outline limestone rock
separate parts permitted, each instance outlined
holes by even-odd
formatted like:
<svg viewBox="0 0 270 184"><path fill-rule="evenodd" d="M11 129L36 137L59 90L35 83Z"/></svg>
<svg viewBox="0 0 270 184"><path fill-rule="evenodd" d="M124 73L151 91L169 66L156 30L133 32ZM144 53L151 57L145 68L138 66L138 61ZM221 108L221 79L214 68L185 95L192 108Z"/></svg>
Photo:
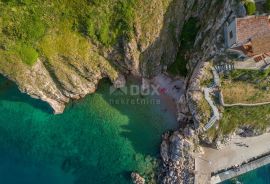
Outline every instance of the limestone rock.
<svg viewBox="0 0 270 184"><path fill-rule="evenodd" d="M173 161L179 161L183 155L183 150L182 152L183 146L183 141L181 136L179 135L181 134L173 134L170 138L170 145L171 143L170 150L170 159Z"/></svg>
<svg viewBox="0 0 270 184"><path fill-rule="evenodd" d="M126 80L124 76L120 74L119 74L115 81L113 81L114 88L118 89L119 88L123 88L126 84Z"/></svg>
<svg viewBox="0 0 270 184"><path fill-rule="evenodd" d="M192 156L191 155L191 146L189 142L180 134L181 133L177 131L171 134L171 135L167 133L163 137L163 141L161 147L162 165L161 172L159 175L159 183L164 184L186 184L193 183L194 181L194 176L192 172L194 169L194 160Z"/></svg>
<svg viewBox="0 0 270 184"><path fill-rule="evenodd" d="M169 146L166 140L163 140L161 145L161 149L160 154L163 161L165 162L169 161Z"/></svg>
<svg viewBox="0 0 270 184"><path fill-rule="evenodd" d="M178 107L181 113L185 114L189 112L189 111L185 95L184 94L179 98L178 103Z"/></svg>
<svg viewBox="0 0 270 184"><path fill-rule="evenodd" d="M145 184L145 179L138 174L139 173L132 172L131 175L132 180L134 184Z"/></svg>

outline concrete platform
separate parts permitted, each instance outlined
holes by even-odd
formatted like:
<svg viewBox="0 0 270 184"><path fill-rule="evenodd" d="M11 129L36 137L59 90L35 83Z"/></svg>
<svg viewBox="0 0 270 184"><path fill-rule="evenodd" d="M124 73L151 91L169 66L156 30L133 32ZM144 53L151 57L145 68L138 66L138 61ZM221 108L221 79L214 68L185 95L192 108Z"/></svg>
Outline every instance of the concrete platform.
<svg viewBox="0 0 270 184"><path fill-rule="evenodd" d="M239 170L235 171L237 170L233 169L227 170L211 177L211 184L214 184L222 182L226 180L230 179L248 172L256 169L263 166L270 164L270 155L268 155L250 162L239 167Z"/></svg>

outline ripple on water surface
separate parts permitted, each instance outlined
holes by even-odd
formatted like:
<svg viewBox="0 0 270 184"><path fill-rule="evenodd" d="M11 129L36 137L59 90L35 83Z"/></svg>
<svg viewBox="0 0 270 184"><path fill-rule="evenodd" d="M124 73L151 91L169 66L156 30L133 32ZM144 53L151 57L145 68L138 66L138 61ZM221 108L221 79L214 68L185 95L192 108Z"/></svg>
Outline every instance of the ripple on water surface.
<svg viewBox="0 0 270 184"><path fill-rule="evenodd" d="M174 118L159 105L113 105L110 101L112 97L109 94L109 85L108 81L103 81L97 93L90 95L83 99L72 103L68 106L64 113L60 115L52 115L48 106L40 101L29 98L27 95L20 93L14 84L2 78L0 80L0 142L1 146L0 155L0 183L11 184L37 184L35 183L66 184L72 183L81 184L100 184L104 183L108 184L113 183L121 184L130 183L129 175L131 171L138 171L143 175L151 173L155 162L154 159L158 154L161 135L166 129L174 128ZM132 98L128 95L120 97L125 99ZM136 98L149 98L137 96Z"/></svg>

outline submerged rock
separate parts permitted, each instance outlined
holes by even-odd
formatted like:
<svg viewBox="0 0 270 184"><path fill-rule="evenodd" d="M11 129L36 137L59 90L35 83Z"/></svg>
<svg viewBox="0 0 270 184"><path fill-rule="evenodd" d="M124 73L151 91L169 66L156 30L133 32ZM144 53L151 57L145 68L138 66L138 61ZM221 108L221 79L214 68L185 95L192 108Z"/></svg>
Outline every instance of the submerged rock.
<svg viewBox="0 0 270 184"><path fill-rule="evenodd" d="M136 172L132 172L131 175L132 180L134 184L145 184L145 179L137 173Z"/></svg>

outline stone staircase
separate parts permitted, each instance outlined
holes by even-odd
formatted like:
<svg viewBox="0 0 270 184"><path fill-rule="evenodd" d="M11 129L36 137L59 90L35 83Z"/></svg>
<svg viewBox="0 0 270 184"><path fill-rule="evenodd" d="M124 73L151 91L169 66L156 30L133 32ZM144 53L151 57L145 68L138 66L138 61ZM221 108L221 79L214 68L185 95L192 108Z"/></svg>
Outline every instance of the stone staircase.
<svg viewBox="0 0 270 184"><path fill-rule="evenodd" d="M212 110L213 115L212 116L205 126L204 125L204 130L206 131L212 127L220 118L220 114L219 111L211 97L211 93L215 90L215 88L220 86L220 82L218 74L214 68L212 68L213 75L214 77L214 81L208 88L204 88L204 96L206 100L210 106Z"/></svg>

